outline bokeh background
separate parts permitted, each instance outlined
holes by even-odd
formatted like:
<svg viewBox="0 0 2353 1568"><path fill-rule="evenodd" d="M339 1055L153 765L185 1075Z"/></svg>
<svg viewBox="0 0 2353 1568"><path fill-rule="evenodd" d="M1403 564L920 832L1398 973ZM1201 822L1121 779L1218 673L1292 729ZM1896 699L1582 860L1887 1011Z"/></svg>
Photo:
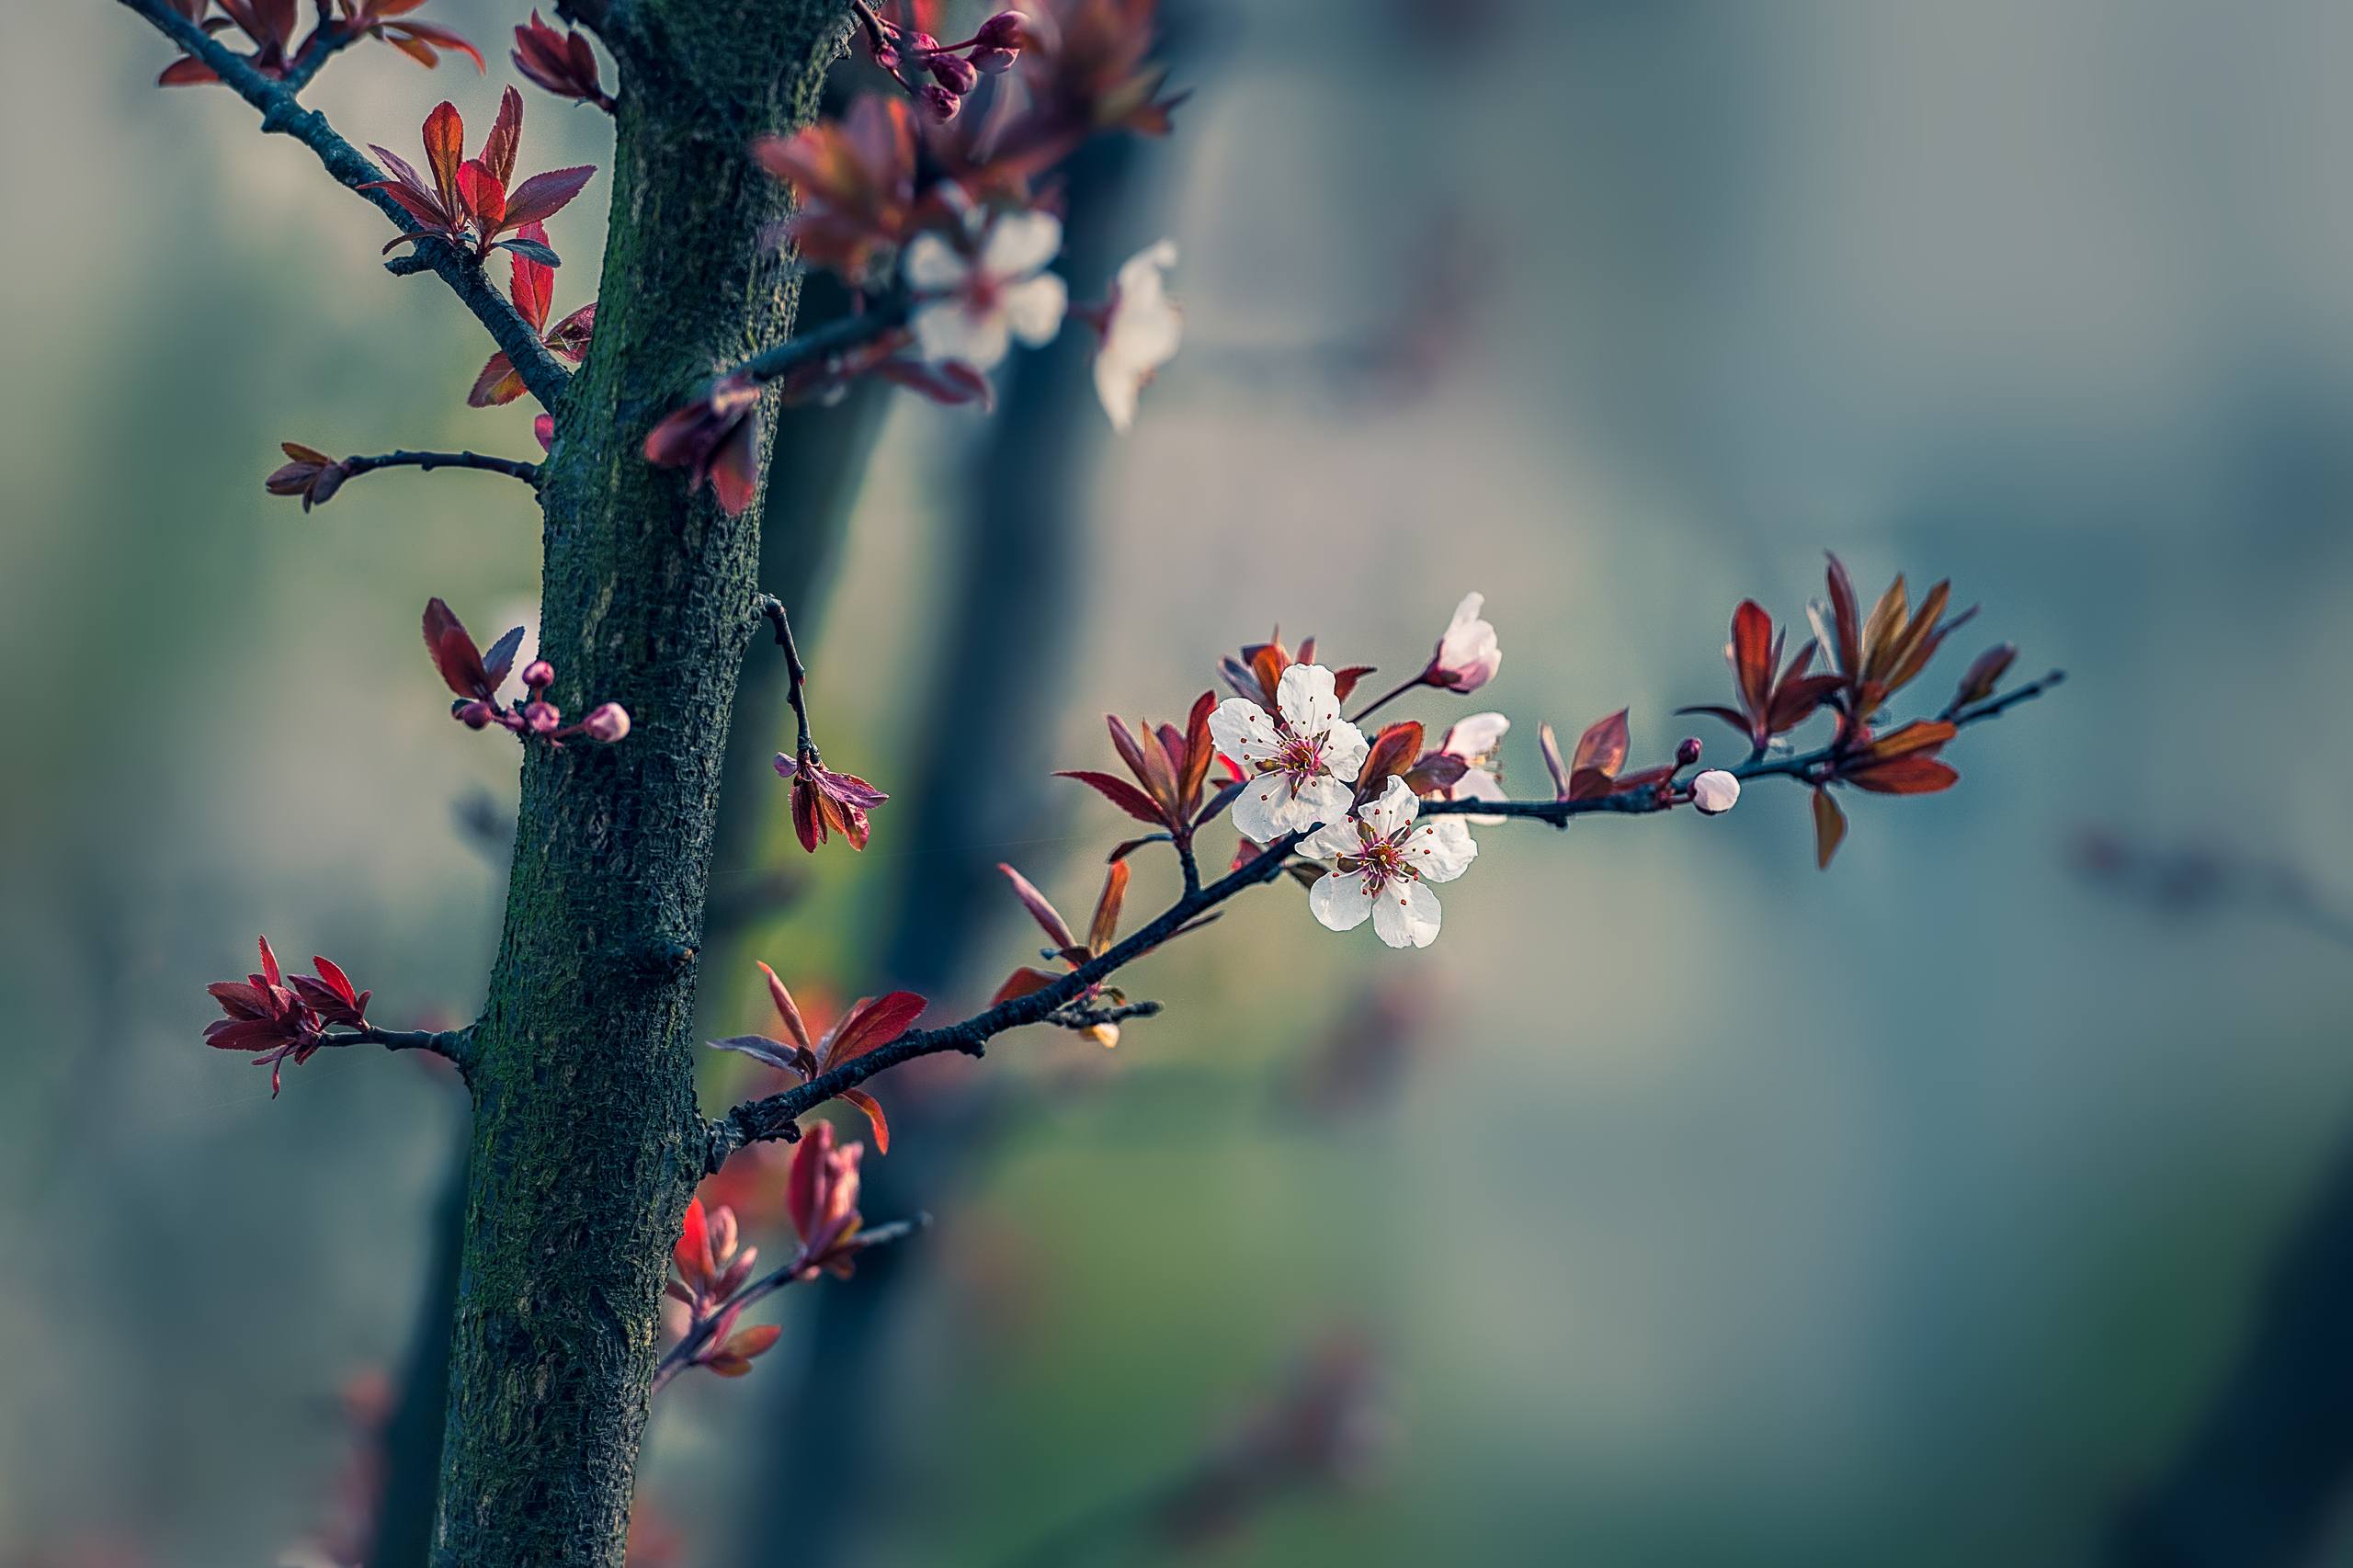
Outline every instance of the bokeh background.
<svg viewBox="0 0 2353 1568"><path fill-rule="evenodd" d="M1103 711L1178 718L1224 651L1279 625L1346 662L1417 665L1460 593L1483 588L1507 656L1479 705L1509 712L1508 775L1540 782L1534 733L1631 705L1637 756L1665 753L1727 685L1718 650L1737 598L1800 616L1832 548L1870 592L1899 569L1986 608L1924 689L1999 639L2070 684L1955 746L1964 785L1932 800L1859 800L1836 869L1815 872L1802 791L1756 788L1733 815L1491 831L1426 953L1324 933L1288 893L1260 894L1135 974L1169 1009L1109 1053L1058 1035L1006 1040L980 1074L891 1085L903 1150L870 1165L870 1216L926 1210L936 1224L873 1278L779 1298L788 1340L745 1383L687 1381L664 1397L644 1460L648 1562L1460 1562L1726 1564L2353 1562L2334 1517L2353 1440L2352 1201L2346 941L2304 898L2352 897L2341 681L2353 654L2351 10L2177 0L1165 2L1193 97L1175 136L1095 170L1107 256L1174 235L1189 337L1123 440L1072 392L1072 343L1013 371L998 421L905 401L864 410L878 447L837 527L773 512L817 676L827 758L897 790L863 857L791 848L780 786L729 801L728 928L705 971L710 1034L763 1027L755 955L821 998L915 979L961 1013L1037 940L989 867L1009 858L1082 915L1122 821L1051 767L1104 766ZM532 450L528 412L462 406L486 344L440 289L377 269L381 225L221 91L153 89L168 49L117 6L45 2L0 13L0 165L14 222L0 256L0 654L15 673L1 758L0 1561L254 1564L351 1527L377 1419L414 1365L462 1110L452 1085L409 1058L321 1057L285 1088L201 1045L204 982L243 970L255 931L347 963L393 1020L466 1017L491 962L515 751L449 723L414 626L435 592L487 635L532 613L538 538L525 494L492 476L380 474L311 516L260 493L278 442ZM1328 1432L1233 1529L1171 1542L1163 1501L1336 1343L1369 1368ZM438 97L485 120L508 74L354 51L313 93L347 135L404 148ZM525 159L603 162L605 123L533 94ZM589 289L603 186L559 222L559 311ZM430 14L489 45L523 16L510 0L437 0ZM2086 878L2084 831L2159 861L2147 878ZM713 1059L713 1108L747 1085Z"/></svg>

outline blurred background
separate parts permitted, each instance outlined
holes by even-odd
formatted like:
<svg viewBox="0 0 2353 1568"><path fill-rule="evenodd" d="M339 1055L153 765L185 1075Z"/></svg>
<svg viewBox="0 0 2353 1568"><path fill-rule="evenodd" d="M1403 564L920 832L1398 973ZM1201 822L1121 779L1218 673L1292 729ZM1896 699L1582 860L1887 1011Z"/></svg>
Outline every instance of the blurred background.
<svg viewBox="0 0 2353 1568"><path fill-rule="evenodd" d="M991 867L1009 859L1082 919L1125 819L1051 768L1108 766L1103 712L1178 721L1223 652L1280 628L1396 677L1419 665L1461 592L1483 589L1507 657L1484 692L1403 710L1435 724L1489 705L1511 714L1507 778L1540 790L1534 732L1631 706L1637 761L1730 733L1670 710L1725 699L1724 624L1744 595L1800 620L1831 548L1870 594L1899 569L1985 608L1919 688L1934 706L1977 646L2008 639L2068 687L1955 744L1962 787L1927 800L1856 799L1838 864L1817 874L1802 791L1757 786L1733 815L1491 829L1427 952L1321 931L1290 892L1257 895L1131 976L1169 1007L1109 1051L1045 1030L1004 1040L983 1069L889 1080L898 1152L867 1163L870 1220L927 1210L932 1229L859 1277L777 1298L788 1338L744 1383L687 1379L656 1409L641 1487L642 1562L1540 1562L1756 1564L2353 1562L2353 1059L2343 1047L2353 869L2338 681L2353 657L2353 9L2172 0L1365 1L1163 5L1187 104L1169 142L1119 145L1074 169L1074 294L1162 233L1177 239L1188 338L1121 439L1091 403L1079 330L1002 376L997 415L863 399L779 435L805 500L768 516L769 574L803 622L827 760L893 790L865 854L800 855L766 753L788 743L773 685L752 692L703 975L709 1035L768 1027L754 958L774 962L816 1010L900 983L969 1012L1038 939ZM393 1022L469 1017L493 956L517 753L450 723L415 629L437 592L485 637L534 614L537 528L521 488L480 473L378 474L312 516L260 492L282 438L342 453L443 445L534 455L528 408L462 405L488 344L441 289L378 269L381 225L220 89L154 90L169 48L118 6L45 4L0 14L0 166L17 224L0 254L0 653L17 673L0 770L0 1561L84 1567L355 1560L415 1471L461 1096L418 1060L328 1052L270 1099L263 1074L203 1047L204 983L249 965L253 933L344 962ZM405 148L439 97L488 121L520 0L436 0L429 14L486 47L492 76L355 50L311 94L351 139ZM607 161L608 125L527 88L526 165ZM557 222L559 313L591 289L604 185ZM1156 908L1175 875L1147 852L1131 908ZM756 1085L713 1057L713 1110Z"/></svg>

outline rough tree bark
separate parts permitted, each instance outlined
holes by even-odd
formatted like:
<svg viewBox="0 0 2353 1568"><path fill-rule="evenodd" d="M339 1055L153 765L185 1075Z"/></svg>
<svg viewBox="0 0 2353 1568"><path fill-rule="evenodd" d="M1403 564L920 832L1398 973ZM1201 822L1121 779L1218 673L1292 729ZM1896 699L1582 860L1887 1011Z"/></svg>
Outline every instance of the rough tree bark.
<svg viewBox="0 0 2353 1568"><path fill-rule="evenodd" d="M794 309L789 273L758 240L785 210L785 192L745 154L755 134L806 124L847 27L844 9L814 0L631 0L613 29L621 76L608 230L594 348L556 413L557 440L546 465L541 651L563 672L570 698L620 700L636 721L626 746L529 749L506 924L472 1072L476 1110L434 1562L452 1568L620 1568L653 1368L665 1263L704 1155L690 1062L693 990L730 706L756 591L757 509L737 520L641 457L646 429L713 369L783 338Z"/></svg>

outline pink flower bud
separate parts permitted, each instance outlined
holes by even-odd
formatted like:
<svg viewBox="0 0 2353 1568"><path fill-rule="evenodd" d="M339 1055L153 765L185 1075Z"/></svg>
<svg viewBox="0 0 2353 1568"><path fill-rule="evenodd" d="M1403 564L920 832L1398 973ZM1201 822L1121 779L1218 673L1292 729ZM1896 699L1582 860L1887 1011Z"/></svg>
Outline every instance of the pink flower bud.
<svg viewBox="0 0 2353 1568"><path fill-rule="evenodd" d="M555 706L541 700L534 700L524 705L520 710L520 715L526 727L532 733L543 735L552 733L561 724L561 710Z"/></svg>
<svg viewBox="0 0 2353 1568"><path fill-rule="evenodd" d="M1677 767L1687 767L1697 764L1700 759L1702 753L1702 743L1696 737L1687 737L1679 744L1676 755Z"/></svg>
<svg viewBox="0 0 2353 1568"><path fill-rule="evenodd" d="M1740 781L1732 774L1719 768L1699 773L1692 781L1692 804L1704 815L1717 815L1731 811L1740 796Z"/></svg>
<svg viewBox="0 0 2353 1568"><path fill-rule="evenodd" d="M494 713L488 703L479 700L473 700L458 705L452 715L472 729L480 730L484 728L493 721Z"/></svg>
<svg viewBox="0 0 2353 1568"><path fill-rule="evenodd" d="M523 668L521 678L524 685L535 692L543 690L553 684L555 673L551 664L543 659L536 659Z"/></svg>
<svg viewBox="0 0 2353 1568"><path fill-rule="evenodd" d="M618 703L607 702L592 710L582 722L582 729L592 739L601 744L614 744L626 737L631 728L631 719L626 710Z"/></svg>
<svg viewBox="0 0 2353 1568"><path fill-rule="evenodd" d="M919 102L934 121L944 124L953 119L961 109L961 100L956 94L935 83L925 86L918 96Z"/></svg>
<svg viewBox="0 0 2353 1568"><path fill-rule="evenodd" d="M1025 40L1024 28L1026 19L1020 11L1007 10L994 15L982 24L970 41L977 48L1017 53Z"/></svg>
<svg viewBox="0 0 2353 1568"><path fill-rule="evenodd" d="M1011 50L975 48L966 57L970 63L979 72L984 74L1000 74L1009 70L1018 61L1018 51Z"/></svg>
<svg viewBox="0 0 2353 1568"><path fill-rule="evenodd" d="M1498 674L1501 656L1495 626L1481 617L1484 596L1474 592L1463 597L1421 678L1426 684L1461 693L1476 690Z"/></svg>
<svg viewBox="0 0 2353 1568"><path fill-rule="evenodd" d="M944 52L931 55L926 62L935 80L950 93L960 96L972 91L977 84L979 73L972 65L960 56Z"/></svg>

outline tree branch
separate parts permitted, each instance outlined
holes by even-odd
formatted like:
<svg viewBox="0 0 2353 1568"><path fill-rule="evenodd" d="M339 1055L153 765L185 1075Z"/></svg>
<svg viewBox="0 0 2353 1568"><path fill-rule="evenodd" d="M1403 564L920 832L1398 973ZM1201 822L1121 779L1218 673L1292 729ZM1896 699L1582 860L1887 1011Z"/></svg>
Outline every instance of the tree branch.
<svg viewBox="0 0 2353 1568"><path fill-rule="evenodd" d="M379 455L347 457L340 463L347 478L389 468L412 467L429 472L441 468L460 468L505 474L537 488L540 479L540 466L531 462L466 451L419 451L401 449Z"/></svg>
<svg viewBox="0 0 2353 1568"><path fill-rule="evenodd" d="M910 303L903 294L817 329L788 339L739 364L726 374L744 376L759 382L772 381L819 359L874 342L906 324Z"/></svg>
<svg viewBox="0 0 2353 1568"><path fill-rule="evenodd" d="M722 1306L694 1322L685 1335L661 1358L654 1373L651 1389L657 1394L667 1382L694 1365L695 1358L707 1348L719 1324L743 1309L789 1285L815 1277L824 1267L798 1249L792 1262L745 1286ZM928 1214L859 1231L835 1249L835 1256L851 1256L907 1238L931 1222Z"/></svg>
<svg viewBox="0 0 2353 1568"><path fill-rule="evenodd" d="M419 232L421 225L384 192L358 189L387 176L335 131L322 114L303 108L289 85L262 74L244 57L215 40L163 0L119 0L214 72L222 81L261 113L263 131L290 135L312 150L331 176L363 197L404 233ZM533 395L551 412L559 405L570 377L522 317L497 290L477 260L438 240L420 241L420 254L486 328L512 362Z"/></svg>
<svg viewBox="0 0 2353 1568"><path fill-rule="evenodd" d="M1273 841L1255 858L1212 883L1190 889L1144 927L1046 986L939 1028L910 1032L792 1089L735 1107L722 1120L707 1124L706 1169L715 1172L738 1147L756 1141L798 1138L797 1118L889 1068L925 1056L953 1051L978 1057L994 1036L1029 1024L1063 1022L1108 975L1164 944L1206 913L1250 888L1277 879L1302 835L1288 835ZM1427 801L1420 805L1423 815L1488 815L1545 821L1563 826L1570 816L1600 812L1646 814L1668 809L1676 802L1647 791L1563 801ZM1749 764L1729 770L1740 778L1785 776L1819 783L1823 769L1843 755L1835 745L1791 757ZM2056 672L1961 711L1951 722L1961 727L1993 718L2049 690L2063 680L2063 672Z"/></svg>
<svg viewBox="0 0 2353 1568"><path fill-rule="evenodd" d="M773 629L776 642L786 659L789 682L788 701L796 717L798 731L795 756L816 756L806 702L807 671L797 650L785 606L772 595L761 595L756 602L757 614Z"/></svg>
<svg viewBox="0 0 2353 1568"><path fill-rule="evenodd" d="M297 94L312 81L334 55L368 37L365 29L346 28L323 19L278 80L289 94Z"/></svg>

